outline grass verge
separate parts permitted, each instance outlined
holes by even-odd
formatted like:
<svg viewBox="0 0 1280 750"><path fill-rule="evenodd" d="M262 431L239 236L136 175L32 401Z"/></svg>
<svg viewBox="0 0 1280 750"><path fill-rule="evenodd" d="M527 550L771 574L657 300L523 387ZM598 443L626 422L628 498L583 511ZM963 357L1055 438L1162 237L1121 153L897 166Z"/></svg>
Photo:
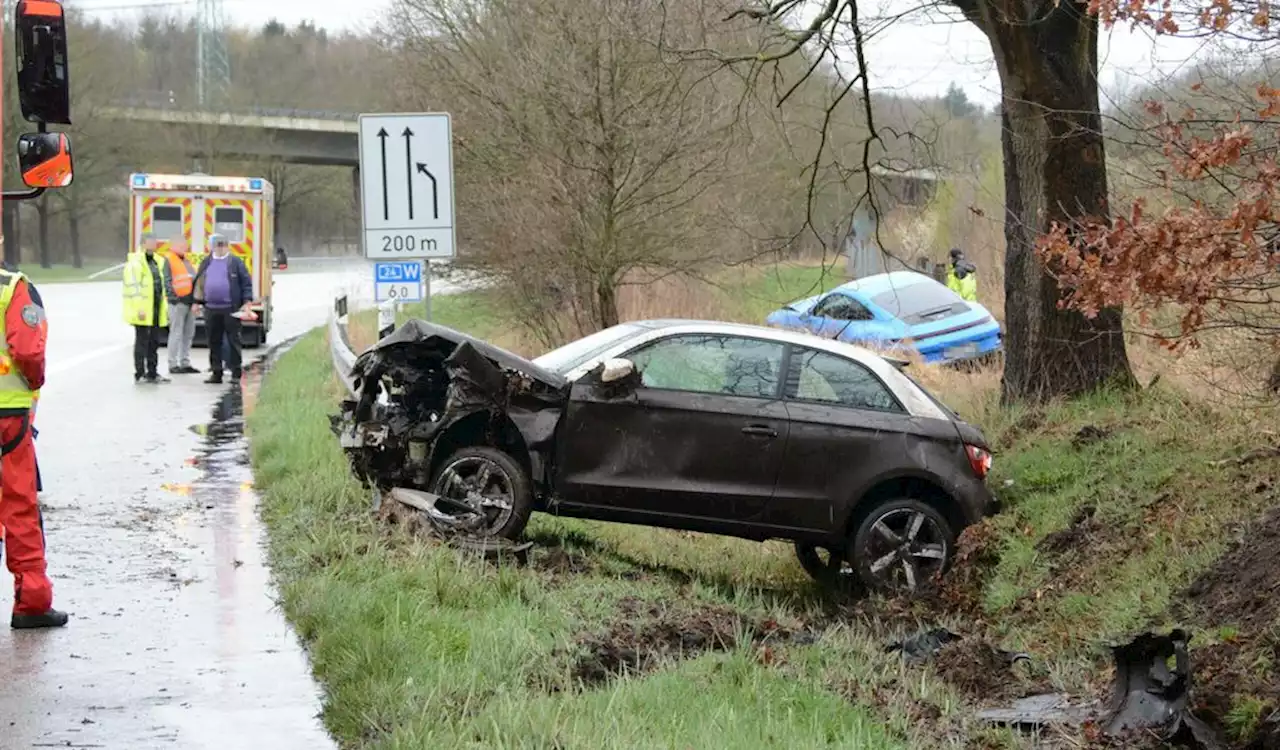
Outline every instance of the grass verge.
<svg viewBox="0 0 1280 750"><path fill-rule="evenodd" d="M20 266L20 270L36 284L69 283L120 280L118 274L106 274L95 279L89 277L93 274L116 265L116 263L94 262L77 269L68 265L56 265L50 268L44 268L35 263L25 263Z"/></svg>
<svg viewBox="0 0 1280 750"><path fill-rule="evenodd" d="M265 382L250 421L254 462L287 613L311 648L313 668L328 689L325 722L346 747L906 747L1024 747L1026 739L977 725L972 708L1048 687L1091 697L1105 692L1105 644L1154 626L1190 625L1205 665L1197 700L1241 742L1258 731L1280 700L1280 609L1245 598L1234 604L1183 593L1207 576L1218 589L1261 591L1280 586L1280 564L1233 561L1232 540L1255 535L1261 514L1280 504L1280 461L1249 452L1267 441L1256 425L1160 386L1141 393L1107 393L1034 411L999 409L996 374L926 373L929 384L987 430L998 451L994 478L1008 511L967 534L967 556L940 597L912 604L829 600L810 585L787 547L644 528L535 517L528 534L537 542L529 567L495 567L372 519L366 495L352 480L326 422L340 396L319 331L282 358ZM923 624L945 624L974 646L918 669L884 653L883 644ZM436 320L493 339L504 331L491 298L475 293L436 299ZM1016 673L981 658L987 646L1033 653L1031 670ZM809 282L798 272L780 295Z"/></svg>
<svg viewBox="0 0 1280 750"><path fill-rule="evenodd" d="M679 561L704 555L697 540L686 537L676 555L661 554L662 536L617 529L600 536L593 525L540 518L530 529L544 556L557 549L565 563L543 559L527 569L497 568L379 524L370 515L367 495L352 481L325 419L339 397L320 332L313 332L282 358L264 382L250 420L254 463L286 611L309 646L314 669L327 687L325 723L344 746L389 748L438 746L620 748L665 747L902 747L902 743L866 709L825 688L823 677L834 652L828 645L795 646L793 670L783 670L769 656L769 632L790 633L798 624L777 620L786 598L751 589L772 581L785 591L804 590L803 575L787 557L728 542L717 543L731 555L716 572L682 568ZM842 649L868 657L851 659L852 675L897 668L871 644L846 632ZM607 638L620 611L632 611L634 642L590 646L583 637ZM611 667L631 662L628 653L614 654L614 646L647 655L632 660L639 675L611 677ZM734 584L734 558L753 561L753 576ZM592 690L577 687L574 673L610 676ZM672 643L666 632L697 636Z"/></svg>

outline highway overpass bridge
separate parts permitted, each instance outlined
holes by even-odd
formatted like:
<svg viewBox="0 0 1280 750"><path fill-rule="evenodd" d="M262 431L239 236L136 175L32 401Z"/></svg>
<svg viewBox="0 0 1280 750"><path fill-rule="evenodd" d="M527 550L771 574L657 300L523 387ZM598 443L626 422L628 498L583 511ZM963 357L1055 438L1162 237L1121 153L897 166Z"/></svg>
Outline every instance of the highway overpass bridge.
<svg viewBox="0 0 1280 750"><path fill-rule="evenodd" d="M129 103L97 109L96 117L148 126L168 136L165 141L189 158L206 158L212 156L249 159L276 158L288 163L315 165L358 167L358 132L357 115L348 113L259 109L241 112L190 111Z"/></svg>

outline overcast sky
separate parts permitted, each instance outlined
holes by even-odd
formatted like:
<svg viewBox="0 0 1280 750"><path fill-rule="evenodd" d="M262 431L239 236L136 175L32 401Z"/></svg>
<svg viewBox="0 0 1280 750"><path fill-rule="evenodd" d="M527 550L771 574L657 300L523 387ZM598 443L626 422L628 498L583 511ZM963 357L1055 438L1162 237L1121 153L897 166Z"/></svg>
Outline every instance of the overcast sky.
<svg viewBox="0 0 1280 750"><path fill-rule="evenodd" d="M869 44L868 55L876 88L897 90L918 95L940 95L955 80L971 98L989 106L999 100L999 86L986 38L968 23L946 23L937 18L916 17L906 22L895 22ZM1163 38L1156 44L1149 34L1116 28L1104 37L1101 53L1103 62L1102 83L1104 97L1119 95L1125 87L1156 79L1173 72L1200 53L1200 41ZM368 28L386 5L386 0L224 0L225 13L231 23L259 26L273 17L291 25L306 20L333 30ZM190 16L195 10L194 0L68 0L68 4L104 17L117 16L132 17L148 6ZM920 4L915 0L881 0L881 6L864 9L864 19L870 13L887 14Z"/></svg>

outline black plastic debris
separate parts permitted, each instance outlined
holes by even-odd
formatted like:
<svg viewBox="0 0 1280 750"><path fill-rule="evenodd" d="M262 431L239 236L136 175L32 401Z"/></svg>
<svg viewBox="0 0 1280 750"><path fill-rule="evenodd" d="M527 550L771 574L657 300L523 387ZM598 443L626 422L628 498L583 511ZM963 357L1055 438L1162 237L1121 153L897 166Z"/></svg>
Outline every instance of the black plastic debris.
<svg viewBox="0 0 1280 750"><path fill-rule="evenodd" d="M922 631L914 636L890 644L885 647L886 653L901 652L905 660L912 663L924 662L935 656L949 644L960 640L964 637L944 628L934 628L929 630ZM996 650L1011 666L1020 661L1030 661L1030 654L1018 653L1000 650Z"/></svg>
<svg viewBox="0 0 1280 750"><path fill-rule="evenodd" d="M921 662L932 658L948 644L963 639L960 635L954 633L945 628L936 628L924 631L913 636L888 645L885 649L886 653L891 653L900 651L906 660L914 662Z"/></svg>
<svg viewBox="0 0 1280 750"><path fill-rule="evenodd" d="M981 711L978 718L991 724L1034 730L1049 725L1081 725L1094 722L1106 735L1119 738L1154 732L1164 741L1175 745L1203 750L1218 750L1226 746L1217 731L1193 715L1190 710L1191 672L1188 646L1189 634L1176 628L1167 635L1143 633L1129 643L1111 647L1115 671L1110 699L1105 707L1073 705L1065 695L1051 694L1033 696L1019 700L1010 707Z"/></svg>
<svg viewBox="0 0 1280 750"><path fill-rule="evenodd" d="M1108 719L1099 723L1107 734L1122 736L1137 730L1160 729L1165 741L1208 750L1225 747L1214 731L1190 712L1191 669L1188 645L1190 637L1184 630L1176 629L1164 636L1144 632L1129 643L1112 648L1115 671Z"/></svg>
<svg viewBox="0 0 1280 750"><path fill-rule="evenodd" d="M1077 449L1103 441L1109 438L1113 434L1112 430L1091 425L1087 425L1080 429L1072 441L1073 447Z"/></svg>

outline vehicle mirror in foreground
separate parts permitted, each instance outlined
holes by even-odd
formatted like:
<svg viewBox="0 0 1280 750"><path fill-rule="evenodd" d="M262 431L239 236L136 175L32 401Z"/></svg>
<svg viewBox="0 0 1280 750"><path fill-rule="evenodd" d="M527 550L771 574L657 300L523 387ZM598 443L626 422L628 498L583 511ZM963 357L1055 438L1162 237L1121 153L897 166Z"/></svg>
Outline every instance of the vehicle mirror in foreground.
<svg viewBox="0 0 1280 750"><path fill-rule="evenodd" d="M56 0L19 0L15 6L15 42L19 103L23 116L28 122L70 125L69 77L66 27L62 4Z"/></svg>
<svg viewBox="0 0 1280 750"><path fill-rule="evenodd" d="M73 164L70 138L64 133L28 133L21 136L18 141L18 156L23 182L29 188L60 188L70 186L73 180Z"/></svg>
<svg viewBox="0 0 1280 750"><path fill-rule="evenodd" d="M635 370L634 363L627 359L619 358L607 359L603 364L603 370L601 374L601 383L611 383L622 380L632 374Z"/></svg>

